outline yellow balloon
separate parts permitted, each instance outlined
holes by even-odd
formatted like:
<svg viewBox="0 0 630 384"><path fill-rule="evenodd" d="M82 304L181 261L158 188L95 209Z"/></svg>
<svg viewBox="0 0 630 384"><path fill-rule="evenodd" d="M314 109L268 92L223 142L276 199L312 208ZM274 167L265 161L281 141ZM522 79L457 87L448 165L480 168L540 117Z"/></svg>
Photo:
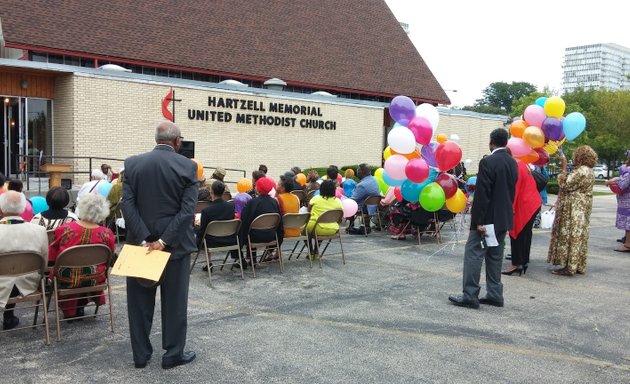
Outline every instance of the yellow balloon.
<svg viewBox="0 0 630 384"><path fill-rule="evenodd" d="M458 189L456 193L453 196L446 200L446 208L453 213L459 213L465 210L466 206L466 197L462 190Z"/></svg>
<svg viewBox="0 0 630 384"><path fill-rule="evenodd" d="M545 146L545 137L543 131L539 127L533 126L528 126L524 131L522 135L523 140L532 148L539 148Z"/></svg>
<svg viewBox="0 0 630 384"><path fill-rule="evenodd" d="M554 96L547 99L544 105L544 109L547 116L552 117L560 118L563 116L565 109L565 103L561 97Z"/></svg>
<svg viewBox="0 0 630 384"><path fill-rule="evenodd" d="M386 161L392 154L391 149L388 145L383 152L383 157Z"/></svg>

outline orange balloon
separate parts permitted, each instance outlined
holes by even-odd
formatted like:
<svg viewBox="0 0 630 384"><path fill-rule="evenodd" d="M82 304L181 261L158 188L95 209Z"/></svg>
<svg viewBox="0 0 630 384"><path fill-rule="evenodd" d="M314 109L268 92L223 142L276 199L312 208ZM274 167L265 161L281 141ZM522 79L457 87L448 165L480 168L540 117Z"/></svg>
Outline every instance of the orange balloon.
<svg viewBox="0 0 630 384"><path fill-rule="evenodd" d="M306 176L302 173L298 173L296 176L296 181L302 186L304 186L306 182Z"/></svg>
<svg viewBox="0 0 630 384"><path fill-rule="evenodd" d="M446 142L448 139L446 135L442 133L440 134L438 134L436 138L436 141L441 144L442 143Z"/></svg>
<svg viewBox="0 0 630 384"><path fill-rule="evenodd" d="M421 158L420 150L417 147L412 153L406 154L402 154L397 152L392 149L390 149L391 154L397 154L405 157L410 160L416 158Z"/></svg>
<svg viewBox="0 0 630 384"><path fill-rule="evenodd" d="M524 131L522 137L525 142L532 148L542 148L545 144L545 139L544 132L539 127L533 126L528 126Z"/></svg>
<svg viewBox="0 0 630 384"><path fill-rule="evenodd" d="M253 185L251 180L247 178L241 178L237 183L237 191L241 193L244 193L252 189Z"/></svg>
<svg viewBox="0 0 630 384"><path fill-rule="evenodd" d="M522 138L524 132L527 127L527 123L523 120L519 120L514 122L510 125L510 131L511 135L515 137Z"/></svg>
<svg viewBox="0 0 630 384"><path fill-rule="evenodd" d="M199 181L203 180L203 178L204 172L203 167L199 160L197 160L193 158L192 161L196 163L197 167L197 173L198 179Z"/></svg>
<svg viewBox="0 0 630 384"><path fill-rule="evenodd" d="M528 164L534 162L538 160L540 156L539 155L536 151L532 150L529 154L525 155L526 156L516 157L516 158Z"/></svg>
<svg viewBox="0 0 630 384"><path fill-rule="evenodd" d="M386 161L392 154L392 151L390 147L388 145L383 152L383 157Z"/></svg>

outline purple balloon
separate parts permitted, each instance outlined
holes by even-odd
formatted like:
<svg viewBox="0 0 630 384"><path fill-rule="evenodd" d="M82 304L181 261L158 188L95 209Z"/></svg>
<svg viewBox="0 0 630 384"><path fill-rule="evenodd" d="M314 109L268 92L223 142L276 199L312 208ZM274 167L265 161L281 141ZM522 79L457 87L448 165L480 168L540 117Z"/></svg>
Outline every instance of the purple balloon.
<svg viewBox="0 0 630 384"><path fill-rule="evenodd" d="M421 150L421 155L423 159L427 162L429 166L434 167L438 167L437 163L435 159L435 155L436 151L440 144L436 142L431 142L428 144L423 146Z"/></svg>
<svg viewBox="0 0 630 384"><path fill-rule="evenodd" d="M564 135L563 128L563 124L561 120L557 118L553 117L549 117L544 120L542 125L542 129L545 135L545 137L551 140L557 141L562 139Z"/></svg>
<svg viewBox="0 0 630 384"><path fill-rule="evenodd" d="M242 212L242 211L247 204L252 198L249 194L245 193L239 193L234 196L233 200L235 208L235 212L239 214L239 216Z"/></svg>
<svg viewBox="0 0 630 384"><path fill-rule="evenodd" d="M390 115L395 121L406 127L413 117L415 117L415 105L413 101L408 97L404 96L396 96L390 103L389 111Z"/></svg>

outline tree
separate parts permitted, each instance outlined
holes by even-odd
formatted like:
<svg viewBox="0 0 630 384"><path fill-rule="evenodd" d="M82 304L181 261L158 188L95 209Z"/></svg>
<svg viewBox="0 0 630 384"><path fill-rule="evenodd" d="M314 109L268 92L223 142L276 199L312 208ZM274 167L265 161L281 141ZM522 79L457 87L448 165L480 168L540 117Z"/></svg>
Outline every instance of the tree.
<svg viewBox="0 0 630 384"><path fill-rule="evenodd" d="M514 101L525 96L527 96L537 91L535 86L526 82L513 82L510 84L503 82L493 82L482 91L483 98L477 100L474 106L470 107L466 107L463 109L477 111L476 108L483 107L496 107L500 114L510 114L511 112Z"/></svg>

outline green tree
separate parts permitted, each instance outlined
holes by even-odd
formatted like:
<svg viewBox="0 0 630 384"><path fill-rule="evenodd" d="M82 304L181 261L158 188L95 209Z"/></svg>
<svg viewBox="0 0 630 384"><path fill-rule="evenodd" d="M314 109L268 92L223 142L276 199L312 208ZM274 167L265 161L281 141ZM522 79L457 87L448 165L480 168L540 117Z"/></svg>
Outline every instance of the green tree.
<svg viewBox="0 0 630 384"><path fill-rule="evenodd" d="M497 107L501 114L510 114L511 112L514 101L525 96L527 96L537 91L535 86L526 82L513 82L510 84L503 82L496 82L492 83L482 91L483 97L477 100L474 106L463 108L469 110L477 110L474 108L485 107Z"/></svg>

